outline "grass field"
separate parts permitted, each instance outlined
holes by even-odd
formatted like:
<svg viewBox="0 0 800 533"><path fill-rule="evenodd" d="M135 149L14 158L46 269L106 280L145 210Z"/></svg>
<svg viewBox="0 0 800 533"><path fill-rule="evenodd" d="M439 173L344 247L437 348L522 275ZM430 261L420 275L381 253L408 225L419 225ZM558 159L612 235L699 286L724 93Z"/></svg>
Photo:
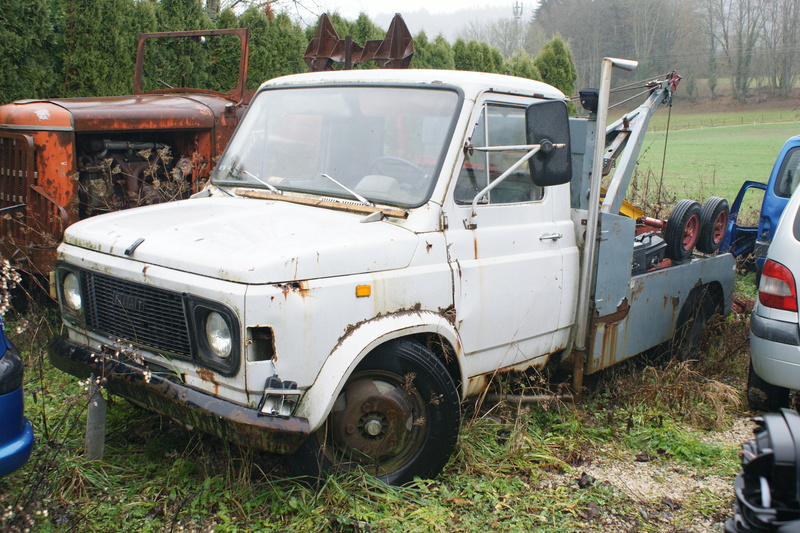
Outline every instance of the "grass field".
<svg viewBox="0 0 800 533"><path fill-rule="evenodd" d="M800 119L794 111L770 110L766 111L672 115L668 133L666 129L666 113L655 115L645 139L637 168L636 189L644 190L649 201L669 204L684 197L702 202L710 196L720 196L732 202L743 182L747 180L767 181L780 148L789 137L800 134ZM662 175L662 162L664 168L662 194L660 199L654 197Z"/></svg>

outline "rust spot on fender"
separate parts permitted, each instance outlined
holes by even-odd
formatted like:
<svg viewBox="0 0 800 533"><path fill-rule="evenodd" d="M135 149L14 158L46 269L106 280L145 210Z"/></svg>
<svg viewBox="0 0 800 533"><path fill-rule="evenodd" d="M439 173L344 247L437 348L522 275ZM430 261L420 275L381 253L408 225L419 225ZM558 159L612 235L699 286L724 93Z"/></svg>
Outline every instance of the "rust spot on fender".
<svg viewBox="0 0 800 533"><path fill-rule="evenodd" d="M445 308L439 308L439 314L452 324L455 324L457 314L454 306L451 305Z"/></svg>
<svg viewBox="0 0 800 533"><path fill-rule="evenodd" d="M304 299L307 294L309 290L308 281L295 281L284 283L277 283L272 286L276 287L283 292L285 298L289 296L289 294L294 293L300 294Z"/></svg>
<svg viewBox="0 0 800 533"><path fill-rule="evenodd" d="M371 318L362 320L356 323L346 325L343 335L338 339L336 344L330 353L333 353L341 344L354 331L362 325L371 321L396 316L412 314L417 314L422 311L421 303L417 302L411 308L401 308L392 312L384 313L380 313Z"/></svg>
<svg viewBox="0 0 800 533"><path fill-rule="evenodd" d="M196 372L199 378L205 382L211 382L214 386L214 394L218 396L219 390L219 383L217 382L215 374L211 371L205 368L198 368Z"/></svg>

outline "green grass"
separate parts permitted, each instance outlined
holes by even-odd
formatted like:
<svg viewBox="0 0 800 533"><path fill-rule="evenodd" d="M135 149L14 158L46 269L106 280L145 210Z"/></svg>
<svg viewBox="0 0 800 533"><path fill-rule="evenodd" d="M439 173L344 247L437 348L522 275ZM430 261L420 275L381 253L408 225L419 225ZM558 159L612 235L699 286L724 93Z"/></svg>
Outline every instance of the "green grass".
<svg viewBox="0 0 800 533"><path fill-rule="evenodd" d="M22 348L26 364L26 406L39 438L31 462L20 471L0 481L0 507L6 510L6 518L0 518L0 531L162 532L183 531L346 532L605 531L609 519L637 531L664 531L661 517L667 510L659 496L651 501L605 481L591 480L585 487L577 484L585 467L603 458L631 462L640 451L652 456L654 464L673 465L690 476L720 475L731 479L738 470L737 445L720 446L702 437L714 434L713 425L727 426L740 407L728 397L707 394L718 381L704 376L718 375L740 380L744 353L725 348L725 355L711 357L701 373L677 365L654 370L634 360L588 379L586 399L579 405L497 405L488 410L466 407L457 451L444 473L434 480L420 480L403 487L390 487L359 473L332 475L315 491L293 480L282 457L233 446L211 436L194 433L117 398L110 397L105 458L91 463L83 458L86 394L80 383L51 367L44 356L46 340L58 329L57 318L47 311L43 318L31 318L25 333L15 333L16 319L9 320L12 339ZM688 495L672 522L692 529L693 514L724 518L731 508L729 496L701 492ZM725 339L734 337L729 329L716 334ZM715 400L724 402L722 417ZM654 513L642 515L643 507Z"/></svg>
<svg viewBox="0 0 800 533"><path fill-rule="evenodd" d="M701 202L710 196L720 196L732 202L743 182L747 180L766 182L781 147L790 136L800 134L800 123L762 124L676 130L671 128L665 153L664 146L666 134L662 131L652 131L646 135L638 165L638 176L649 176L651 191L661 174L662 160L665 160L664 189L677 198L693 198Z"/></svg>

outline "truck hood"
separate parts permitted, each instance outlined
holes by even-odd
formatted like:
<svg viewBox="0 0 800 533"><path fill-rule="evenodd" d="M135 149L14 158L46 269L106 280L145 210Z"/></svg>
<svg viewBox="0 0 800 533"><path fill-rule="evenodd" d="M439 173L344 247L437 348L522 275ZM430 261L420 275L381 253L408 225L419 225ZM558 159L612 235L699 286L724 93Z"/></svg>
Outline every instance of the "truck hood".
<svg viewBox="0 0 800 533"><path fill-rule="evenodd" d="M0 106L0 124L41 129L56 128L80 131L103 131L125 129L210 129L214 126L215 116L222 114L231 101L223 98L201 94L173 94L169 95L147 94L147 95L51 99L47 100L24 100Z"/></svg>
<svg viewBox="0 0 800 533"><path fill-rule="evenodd" d="M363 215L278 201L237 198L199 198L116 212L87 219L70 226L65 233L64 243L116 256L127 256L141 262L234 282L253 284L273 283L338 276L403 268L410 263L418 244L418 238L412 231L384 222L361 223Z"/></svg>

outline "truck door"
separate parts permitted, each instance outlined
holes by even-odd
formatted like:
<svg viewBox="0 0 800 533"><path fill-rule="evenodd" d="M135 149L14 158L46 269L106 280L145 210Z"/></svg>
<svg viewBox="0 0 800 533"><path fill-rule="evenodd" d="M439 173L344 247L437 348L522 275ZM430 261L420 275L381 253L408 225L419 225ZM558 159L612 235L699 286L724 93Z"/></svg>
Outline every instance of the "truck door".
<svg viewBox="0 0 800 533"><path fill-rule="evenodd" d="M458 174L453 181L445 205L448 226L445 231L454 278L456 322L471 375L489 372L498 368L518 364L555 351L566 346L569 328L574 316L578 266L578 256L569 206L569 185L542 188L533 184L528 164L523 165L495 188L476 206L475 228L465 227L475 195L516 162L525 152L488 152L464 149ZM486 102L478 110L469 144L473 146L525 145L525 106Z"/></svg>

